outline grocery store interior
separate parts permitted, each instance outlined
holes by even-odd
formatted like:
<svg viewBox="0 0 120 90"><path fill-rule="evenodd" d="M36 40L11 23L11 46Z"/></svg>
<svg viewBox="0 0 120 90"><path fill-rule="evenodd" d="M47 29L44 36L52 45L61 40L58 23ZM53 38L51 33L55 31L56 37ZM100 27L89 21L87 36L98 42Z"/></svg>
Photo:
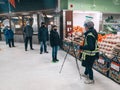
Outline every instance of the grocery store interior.
<svg viewBox="0 0 120 90"><path fill-rule="evenodd" d="M0 90L86 90L90 89L95 90L107 90L105 89L114 90L120 90L120 0L0 0ZM94 22L94 27L98 34L99 59L95 60L93 67L94 78L95 82L92 84L84 84L85 79L82 75L85 69L81 64L80 53L81 53L78 47L82 45L84 40L83 34L85 31L84 22L88 20ZM58 51L58 56L59 62L53 63L52 60L52 49L50 45L50 41L47 42L48 53L40 54L40 44L38 38L38 31L41 26L41 22L45 22L46 26L48 30L49 35L51 30L52 25L57 25L58 33L59 33L62 44ZM34 50L30 50L29 44L27 49L29 50L25 51L24 41L23 30L30 18L32 18L33 22L32 27L34 32L33 33L32 41ZM14 41L15 47L10 48L6 42L5 34L4 33L4 29L6 26L10 26L14 33ZM69 44L72 37L72 45ZM62 72L60 73L61 68L63 64ZM80 65L78 70L77 64ZM67 56L65 60L66 54ZM75 50L75 55L74 53ZM77 63L76 62L77 59Z"/></svg>

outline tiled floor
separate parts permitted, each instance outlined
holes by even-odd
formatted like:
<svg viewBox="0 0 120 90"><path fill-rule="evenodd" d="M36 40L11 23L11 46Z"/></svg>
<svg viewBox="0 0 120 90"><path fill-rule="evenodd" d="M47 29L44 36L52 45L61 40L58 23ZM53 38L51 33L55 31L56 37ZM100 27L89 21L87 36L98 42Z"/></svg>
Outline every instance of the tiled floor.
<svg viewBox="0 0 120 90"><path fill-rule="evenodd" d="M24 51L24 44L22 43L15 43L16 47L14 48L10 48L4 44L6 43L4 42L0 42L0 49L1 47L0 54L0 90L120 90L120 85L107 78L99 73L95 71L94 72L95 80L95 84L89 85L84 84L84 80L83 78L81 79L80 80L78 72L77 70L75 61L73 57L69 55L68 56L65 63L62 73L60 75L59 72L60 68L63 61L66 53L64 51L60 50L59 51L58 57L60 61L57 63L52 63L51 60L51 49L49 46L48 49L49 53L40 55L39 52L39 45L33 45L35 50L29 50L29 48L27 52ZM84 69L84 68L80 66L80 72L83 73ZM81 65L80 63L79 61L79 65Z"/></svg>

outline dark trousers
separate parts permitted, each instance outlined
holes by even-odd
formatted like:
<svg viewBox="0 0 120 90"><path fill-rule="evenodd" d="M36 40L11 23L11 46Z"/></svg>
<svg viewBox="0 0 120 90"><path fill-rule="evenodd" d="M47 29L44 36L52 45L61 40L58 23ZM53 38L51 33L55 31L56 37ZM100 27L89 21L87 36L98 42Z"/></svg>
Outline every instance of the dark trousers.
<svg viewBox="0 0 120 90"><path fill-rule="evenodd" d="M52 49L52 58L54 62L55 60L56 62L57 58L58 46L53 46Z"/></svg>
<svg viewBox="0 0 120 90"><path fill-rule="evenodd" d="M30 48L33 49L32 44L32 37L26 37L25 40L25 50L27 50L28 44L28 40L30 43Z"/></svg>
<svg viewBox="0 0 120 90"><path fill-rule="evenodd" d="M47 50L47 48L46 41L41 41L40 44L40 52L43 52L43 48L44 48L44 52L48 51Z"/></svg>
<svg viewBox="0 0 120 90"><path fill-rule="evenodd" d="M14 39L8 39L8 41L9 47L13 46L14 48Z"/></svg>
<svg viewBox="0 0 120 90"><path fill-rule="evenodd" d="M92 68L95 60L95 56L87 56L86 59L86 63L85 70L84 74L87 75L89 75L89 79L92 80L94 79L93 75L93 71Z"/></svg>

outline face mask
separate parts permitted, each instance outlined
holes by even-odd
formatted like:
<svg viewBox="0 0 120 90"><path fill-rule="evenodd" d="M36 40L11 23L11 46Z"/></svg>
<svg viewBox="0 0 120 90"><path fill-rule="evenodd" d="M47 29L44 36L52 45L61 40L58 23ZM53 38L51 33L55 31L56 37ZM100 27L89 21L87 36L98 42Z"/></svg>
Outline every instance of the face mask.
<svg viewBox="0 0 120 90"><path fill-rule="evenodd" d="M53 29L56 31L57 31L57 29Z"/></svg>

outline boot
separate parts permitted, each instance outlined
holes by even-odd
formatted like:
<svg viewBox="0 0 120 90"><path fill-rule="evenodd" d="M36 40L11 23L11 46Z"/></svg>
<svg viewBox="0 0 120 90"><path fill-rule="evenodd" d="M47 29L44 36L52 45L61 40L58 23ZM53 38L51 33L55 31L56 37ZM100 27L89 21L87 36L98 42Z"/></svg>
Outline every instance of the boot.
<svg viewBox="0 0 120 90"><path fill-rule="evenodd" d="M53 58L52 61L54 64L56 62L55 58Z"/></svg>
<svg viewBox="0 0 120 90"><path fill-rule="evenodd" d="M58 61L57 56L55 56L56 63L57 61L58 63L59 59Z"/></svg>
<svg viewBox="0 0 120 90"><path fill-rule="evenodd" d="M88 75L82 74L81 76L87 79L90 77Z"/></svg>
<svg viewBox="0 0 120 90"><path fill-rule="evenodd" d="M87 79L83 82L86 84L94 84L94 80Z"/></svg>

